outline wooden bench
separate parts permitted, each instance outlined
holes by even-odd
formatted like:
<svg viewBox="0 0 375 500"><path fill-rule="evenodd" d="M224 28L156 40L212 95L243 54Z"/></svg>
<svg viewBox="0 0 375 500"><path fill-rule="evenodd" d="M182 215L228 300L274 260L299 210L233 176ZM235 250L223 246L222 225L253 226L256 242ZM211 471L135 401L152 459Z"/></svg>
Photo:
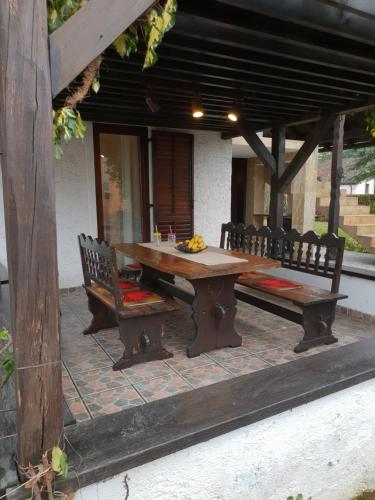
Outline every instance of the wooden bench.
<svg viewBox="0 0 375 500"><path fill-rule="evenodd" d="M125 292L121 289L115 249L106 243L82 234L78 237L84 280L84 285L88 298L89 309L93 316L91 324L83 333L92 334L104 329L119 327L120 338L124 345L125 349L121 359L114 364L113 369L120 370L140 362L170 358L174 356L162 347L162 339L165 318L170 313L178 309L174 300L158 292L157 293L161 301L155 296L153 302L129 305L124 302ZM134 280L134 290L152 292Z"/></svg>
<svg viewBox="0 0 375 500"><path fill-rule="evenodd" d="M232 249L279 260L284 268L326 278L331 280L331 290L326 290L292 280L260 273L249 273L238 278L236 288L236 296L240 300L302 325L304 329L304 337L294 349L297 354L314 346L338 342L332 333L332 325L334 321L337 301L348 297L339 293L339 288L345 240L331 233L321 237L310 231L303 235L293 229L286 233L282 228L271 231L267 226L257 229L251 225L247 227L243 224L222 224L220 248Z"/></svg>

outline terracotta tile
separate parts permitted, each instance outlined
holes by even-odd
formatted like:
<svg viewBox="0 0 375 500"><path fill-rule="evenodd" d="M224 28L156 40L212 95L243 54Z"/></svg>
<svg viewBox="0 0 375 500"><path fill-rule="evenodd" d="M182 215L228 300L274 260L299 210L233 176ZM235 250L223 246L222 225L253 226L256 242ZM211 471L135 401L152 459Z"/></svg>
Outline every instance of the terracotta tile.
<svg viewBox="0 0 375 500"><path fill-rule="evenodd" d="M280 348L275 349L269 349L265 351L257 353L257 357L258 357L274 365L282 364L287 362L294 361L303 357L304 357L305 353L296 354L292 350Z"/></svg>
<svg viewBox="0 0 375 500"><path fill-rule="evenodd" d="M120 371L113 371L111 366L94 370L73 374L73 379L81 395L84 396L96 393L130 384L128 378Z"/></svg>
<svg viewBox="0 0 375 500"><path fill-rule="evenodd" d="M215 363L212 364L185 370L180 373L192 386L196 388L205 386L228 379L233 377L233 375L223 368Z"/></svg>
<svg viewBox="0 0 375 500"><path fill-rule="evenodd" d="M244 347L235 347L237 348L225 347L227 348L223 348L217 349L213 351L208 352L207 355L211 360L216 361L220 363L225 360L233 358L239 356L247 355L248 353L247 349Z"/></svg>
<svg viewBox="0 0 375 500"><path fill-rule="evenodd" d="M156 378L173 374L175 372L163 361L156 360L158 361L152 361L135 365L129 368L124 369L123 372L129 379L133 383L137 383L149 380Z"/></svg>
<svg viewBox="0 0 375 500"><path fill-rule="evenodd" d="M212 360L205 354L200 354L202 355L192 358L188 358L185 352L175 352L174 357L166 360L165 361L170 367L179 372L193 367L200 366L207 364L212 364Z"/></svg>
<svg viewBox="0 0 375 500"><path fill-rule="evenodd" d="M255 356L251 355L247 355L233 358L225 360L221 362L222 366L236 376L244 375L261 369L269 368L272 366L265 361Z"/></svg>
<svg viewBox="0 0 375 500"><path fill-rule="evenodd" d="M177 374L173 373L173 374L142 382L136 383L135 387L146 401L151 401L160 399L191 390L192 388L184 379Z"/></svg>
<svg viewBox="0 0 375 500"><path fill-rule="evenodd" d="M85 351L72 354L64 357L64 361L67 368L70 373L73 374L81 372L85 372L112 365L113 363L110 357L98 346L97 347L88 349Z"/></svg>
<svg viewBox="0 0 375 500"><path fill-rule="evenodd" d="M90 416L83 402L80 398L74 398L76 399L71 399L67 400L67 404L75 419L79 422L90 419Z"/></svg>
<svg viewBox="0 0 375 500"><path fill-rule="evenodd" d="M122 410L126 408L139 405L144 404L144 401L133 387L129 385L94 394L89 396L85 396L84 400L92 416L95 417L100 415L111 414Z"/></svg>
<svg viewBox="0 0 375 500"><path fill-rule="evenodd" d="M63 391L64 396L66 400L79 398L79 393L78 393L70 376L67 374L68 375L63 375L62 379Z"/></svg>

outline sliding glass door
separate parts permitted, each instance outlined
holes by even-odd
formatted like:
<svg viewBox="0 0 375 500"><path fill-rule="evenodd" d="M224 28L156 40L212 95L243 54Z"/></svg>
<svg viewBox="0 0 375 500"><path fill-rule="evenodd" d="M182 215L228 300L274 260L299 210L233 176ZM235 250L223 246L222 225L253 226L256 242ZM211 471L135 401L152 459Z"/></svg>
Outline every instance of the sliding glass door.
<svg viewBox="0 0 375 500"><path fill-rule="evenodd" d="M98 229L99 237L113 244L124 242L138 242L147 240L149 223L148 218L148 192L147 133L146 129L130 129L111 126L95 125L94 132L96 171L97 208L98 216Z"/></svg>

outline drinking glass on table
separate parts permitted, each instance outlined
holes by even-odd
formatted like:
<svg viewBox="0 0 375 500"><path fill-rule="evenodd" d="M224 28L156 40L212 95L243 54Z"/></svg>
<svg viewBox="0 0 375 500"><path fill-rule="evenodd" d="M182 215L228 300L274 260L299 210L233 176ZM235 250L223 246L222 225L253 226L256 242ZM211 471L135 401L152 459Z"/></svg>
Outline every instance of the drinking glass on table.
<svg viewBox="0 0 375 500"><path fill-rule="evenodd" d="M156 242L156 246L160 246L161 244L161 233L157 231L153 233L153 240L155 244Z"/></svg>
<svg viewBox="0 0 375 500"><path fill-rule="evenodd" d="M175 233L171 231L168 234L168 243L169 245L174 247L176 244L176 233Z"/></svg>

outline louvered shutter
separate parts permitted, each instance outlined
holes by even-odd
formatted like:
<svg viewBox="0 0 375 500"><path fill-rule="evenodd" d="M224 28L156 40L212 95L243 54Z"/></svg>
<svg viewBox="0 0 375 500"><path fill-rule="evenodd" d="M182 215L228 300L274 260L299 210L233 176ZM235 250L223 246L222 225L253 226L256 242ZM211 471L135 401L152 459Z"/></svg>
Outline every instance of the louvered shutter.
<svg viewBox="0 0 375 500"><path fill-rule="evenodd" d="M193 136L189 134L174 133L161 131L155 131L152 136L153 152L154 203L154 221L165 240L170 226L175 230L178 240L190 238L193 233L193 163L192 159L193 151Z"/></svg>

